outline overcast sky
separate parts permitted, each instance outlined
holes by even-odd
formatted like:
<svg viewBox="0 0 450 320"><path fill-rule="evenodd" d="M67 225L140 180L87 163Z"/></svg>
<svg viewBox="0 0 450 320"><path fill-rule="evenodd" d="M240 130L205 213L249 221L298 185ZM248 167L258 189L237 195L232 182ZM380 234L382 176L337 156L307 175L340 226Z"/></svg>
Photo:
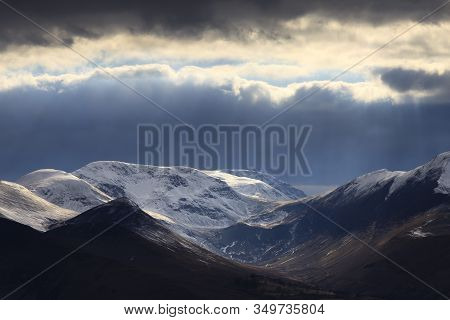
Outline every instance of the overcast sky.
<svg viewBox="0 0 450 320"><path fill-rule="evenodd" d="M432 0L398 1L370 0L318 1L283 0L275 1L110 1L14 1L9 4L85 56L186 122L195 125L214 123L261 124L296 101L315 92L312 96L296 105L273 122L284 125L312 125L313 131L304 151L314 174L310 177L286 177L295 184L336 185L369 171L385 168L393 170L410 169L450 149L450 6L443 8L332 83L326 82L404 31L445 2ZM24 18L0 3L0 178L13 180L30 171L42 168L53 168L71 171L91 161L108 160L136 161L136 126L140 123L176 123L174 119L51 37Z"/></svg>

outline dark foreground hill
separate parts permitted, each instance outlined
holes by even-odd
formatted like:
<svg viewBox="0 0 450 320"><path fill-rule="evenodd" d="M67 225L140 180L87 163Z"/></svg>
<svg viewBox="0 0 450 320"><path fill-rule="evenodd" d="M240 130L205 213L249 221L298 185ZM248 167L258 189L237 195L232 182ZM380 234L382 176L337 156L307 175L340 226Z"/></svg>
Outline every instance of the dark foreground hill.
<svg viewBox="0 0 450 320"><path fill-rule="evenodd" d="M227 260L203 249L181 238L142 211L137 206L125 199L120 199L90 210L55 227L44 234L28 227L6 219L0 219L0 249L1 253L0 270L0 296L11 299L216 299L333 298L333 294L317 290L294 280L284 280L257 268L247 267ZM27 281L61 259L61 261L32 281L21 287Z"/></svg>

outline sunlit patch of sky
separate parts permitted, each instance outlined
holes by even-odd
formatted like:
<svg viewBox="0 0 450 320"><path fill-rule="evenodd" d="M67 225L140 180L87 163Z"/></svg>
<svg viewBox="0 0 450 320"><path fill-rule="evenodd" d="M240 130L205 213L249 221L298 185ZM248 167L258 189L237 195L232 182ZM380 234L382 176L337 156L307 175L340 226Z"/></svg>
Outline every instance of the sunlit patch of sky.
<svg viewBox="0 0 450 320"><path fill-rule="evenodd" d="M331 80L341 73L342 70L333 69L325 70L319 70L310 74L306 75L302 75L297 77L290 77L282 78L278 79L269 77L261 77L247 76L246 79L249 80L264 81L272 85L283 87L293 83L299 83L313 81L326 81ZM338 80L349 83L354 83L363 82L368 79L362 74L354 72L348 72L340 77Z"/></svg>
<svg viewBox="0 0 450 320"><path fill-rule="evenodd" d="M225 67L229 66L234 67L244 66L246 61L231 59L203 60L193 60L189 61L164 59L128 59L124 58L119 60L105 62L101 59L93 59L95 63L103 67L138 66L148 64L157 64L168 65L175 71L179 71L183 68L188 67L211 68L212 67ZM272 76L256 75L249 74L244 77L248 80L263 81L269 84L283 87L293 83L298 83L312 81L326 81L332 79L343 71L336 69L321 69L308 74L303 74L296 76L280 74L278 78ZM79 65L68 68L63 72L54 70L50 70L40 64L36 64L16 70L12 69L7 72L12 76L15 72L28 73L32 74L33 76L46 75L56 76L65 73L84 73L97 67L87 61ZM367 80L364 74L356 72L349 72L339 77L340 81L351 83L363 82ZM278 64L270 64L270 65L288 68L298 68L298 65ZM254 64L254 69L263 68L269 64Z"/></svg>

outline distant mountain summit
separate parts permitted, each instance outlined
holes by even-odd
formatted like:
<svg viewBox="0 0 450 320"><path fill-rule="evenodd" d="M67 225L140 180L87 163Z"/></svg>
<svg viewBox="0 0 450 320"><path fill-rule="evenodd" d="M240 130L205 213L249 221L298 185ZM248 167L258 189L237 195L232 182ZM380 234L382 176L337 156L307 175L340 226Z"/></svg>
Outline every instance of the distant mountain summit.
<svg viewBox="0 0 450 320"><path fill-rule="evenodd" d="M63 208L69 209L80 213L99 205L112 200L112 198L108 196L93 186L69 173L62 171L49 169L45 169L32 172L19 179L18 183L24 186L31 191L50 202Z"/></svg>
<svg viewBox="0 0 450 320"><path fill-rule="evenodd" d="M152 214L162 215L176 223L187 227L200 228L211 227L215 228L231 225L258 213L265 208L273 206L273 201L289 200L290 198L281 191L266 183L255 179L243 178L230 174L198 170L185 167L162 167L138 165L119 162L104 161L92 163L74 172L73 175L95 187L112 198L126 197L134 201L144 210Z"/></svg>
<svg viewBox="0 0 450 320"><path fill-rule="evenodd" d="M389 191L389 196L395 193L407 184L418 184L426 180L431 181L435 184L434 193L450 194L450 151L439 155L429 162L428 163L413 170L405 172L401 172L396 176L392 185Z"/></svg>
<svg viewBox="0 0 450 320"><path fill-rule="evenodd" d="M39 197L23 186L12 182L0 181L0 217L6 218L20 223L41 231L45 231L55 222L66 220L76 215L76 212L59 207Z"/></svg>
<svg viewBox="0 0 450 320"><path fill-rule="evenodd" d="M183 167L166 167L144 166L118 162L94 162L72 173L77 177L91 184L112 198L126 197L135 202L145 211L165 216L176 223L189 227L217 227L230 225L250 215L253 208L259 204L253 200L238 193L222 181L212 178L199 170Z"/></svg>
<svg viewBox="0 0 450 320"><path fill-rule="evenodd" d="M244 194L261 198L270 201L295 200L306 196L306 194L301 190L289 184L284 182L277 178L268 174L260 172L248 170L219 170L217 171L205 171L205 173L215 176L235 186L235 188Z"/></svg>

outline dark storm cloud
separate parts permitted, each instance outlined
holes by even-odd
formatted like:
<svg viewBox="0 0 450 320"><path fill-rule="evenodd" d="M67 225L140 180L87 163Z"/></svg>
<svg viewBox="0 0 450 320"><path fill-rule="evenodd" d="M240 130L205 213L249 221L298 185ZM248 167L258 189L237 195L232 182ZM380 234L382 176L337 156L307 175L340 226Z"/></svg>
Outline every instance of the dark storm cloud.
<svg viewBox="0 0 450 320"><path fill-rule="evenodd" d="M43 168L54 168L69 171L74 170L89 162L99 160L117 160L136 162L137 154L137 124L175 123L172 119L115 82L95 79L66 89L62 92L21 89L0 93L1 108L0 113L0 179L14 179L32 170ZM276 120L281 125L313 125L313 131L304 151L313 171L313 177L288 177L293 183L339 184L365 172L383 168L398 170L412 168L441 152L450 150L450 127L448 123L450 109L448 105L429 104L425 106L409 105L399 108L386 104L371 105L355 102L351 97L323 90ZM185 121L194 125L207 124L261 124L276 113L269 100L262 99L252 103L252 92L257 89L249 87L243 91L240 97L230 94L224 87L202 86L190 84L176 85L159 81L148 80L137 83L137 89L156 100ZM296 99L310 92L303 89L291 99Z"/></svg>
<svg viewBox="0 0 450 320"><path fill-rule="evenodd" d="M450 86L450 72L448 71L441 73L434 72L434 73L427 72L423 70L414 70L399 68L395 68L382 71L380 71L382 81L391 88L399 92L405 92L413 90L420 91L441 91L445 90L447 91Z"/></svg>
<svg viewBox="0 0 450 320"><path fill-rule="evenodd" d="M70 42L74 36L95 37L121 30L138 33L147 32L156 32L171 36L197 36L207 29L212 29L220 32L225 36L231 36L245 39L248 33L258 31L262 36L275 37L287 36L279 27L280 22L312 13L321 15L325 18L333 18L349 21L359 20L377 24L405 18L417 20L441 4L443 0L406 0L402 1L374 0L345 0L341 1L323 0L316 1L284 0L261 1L255 0L240 1L232 0L158 0L154 1L140 0L121 1L117 0L81 0L77 1L67 0L45 0L41 1L9 0L7 2L48 29ZM0 3L0 48L4 48L11 44L34 44L45 45L53 42L52 40L21 17L12 12ZM449 18L448 10L444 10L430 20L435 21Z"/></svg>

